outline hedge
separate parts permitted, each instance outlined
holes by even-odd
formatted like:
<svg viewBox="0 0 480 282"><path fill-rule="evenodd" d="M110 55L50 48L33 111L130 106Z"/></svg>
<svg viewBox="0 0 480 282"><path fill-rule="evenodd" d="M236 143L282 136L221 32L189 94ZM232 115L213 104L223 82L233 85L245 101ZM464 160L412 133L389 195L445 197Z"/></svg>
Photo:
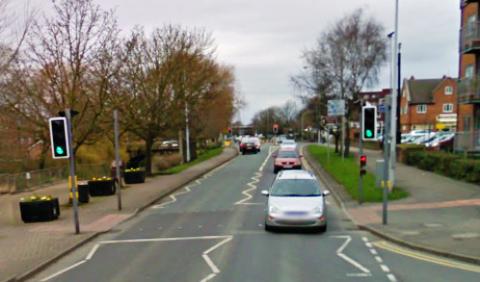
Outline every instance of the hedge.
<svg viewBox="0 0 480 282"><path fill-rule="evenodd" d="M449 153L439 152L417 151L412 151L407 153L406 158L406 163L409 165L415 166L421 169L433 172L453 178L473 183L480 184L480 160L466 159L462 158L461 156Z"/></svg>

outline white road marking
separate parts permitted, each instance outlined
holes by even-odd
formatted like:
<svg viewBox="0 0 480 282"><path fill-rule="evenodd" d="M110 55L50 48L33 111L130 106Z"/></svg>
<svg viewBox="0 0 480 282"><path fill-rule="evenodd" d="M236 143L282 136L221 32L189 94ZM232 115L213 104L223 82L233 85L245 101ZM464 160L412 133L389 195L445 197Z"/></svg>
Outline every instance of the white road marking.
<svg viewBox="0 0 480 282"><path fill-rule="evenodd" d="M262 177L262 172L271 155L273 151L271 146L270 145L269 150L267 156L260 167L256 173L255 171L255 176L251 177L252 181L246 184L251 188L247 188L246 190L242 191L242 194L246 197L234 203L234 205L260 205L257 203L245 203L249 200L254 197L249 193L257 189L257 185L260 181L261 175ZM265 205L262 202L261 205Z"/></svg>
<svg viewBox="0 0 480 282"><path fill-rule="evenodd" d="M347 235L340 235L338 236L333 236L331 237L336 238L345 239L345 242L337 249L336 254L345 261L349 263L361 271L361 273L347 274L348 277L348 275L353 276L357 276L361 274L363 276L371 276L371 271L356 261L349 257L343 253L344 250L351 241L352 240L351 236Z"/></svg>
<svg viewBox="0 0 480 282"><path fill-rule="evenodd" d="M362 239L372 255L373 255L375 259L380 266L383 272L387 273L387 277L391 282L395 282L397 281L395 276L394 275L390 273L390 270L388 266L383 263L383 260L378 254L372 243L370 243L367 237L362 237Z"/></svg>
<svg viewBox="0 0 480 282"><path fill-rule="evenodd" d="M388 268L389 267L383 264L380 265L380 266L384 272L390 272L390 269Z"/></svg>
<svg viewBox="0 0 480 282"><path fill-rule="evenodd" d="M392 274L388 274L387 277L389 280L389 281L393 282L397 282L397 281L396 277Z"/></svg>
<svg viewBox="0 0 480 282"><path fill-rule="evenodd" d="M51 275L39 281L44 282L50 280L72 269L77 267L82 264L89 261L95 254L102 245L114 244L135 243L163 242L181 241L196 240L213 240L224 239L208 249L202 253L202 257L207 264L213 272L200 281L207 281L216 276L220 271L208 255L210 253L233 239L233 235L225 235L223 236L212 236L190 237L157 238L143 239L110 240L105 241L101 241L93 247L84 260L82 260Z"/></svg>
<svg viewBox="0 0 480 282"><path fill-rule="evenodd" d="M44 282L50 280L74 268L75 268L80 265L86 262L86 260L82 260L72 265L57 272L39 281Z"/></svg>

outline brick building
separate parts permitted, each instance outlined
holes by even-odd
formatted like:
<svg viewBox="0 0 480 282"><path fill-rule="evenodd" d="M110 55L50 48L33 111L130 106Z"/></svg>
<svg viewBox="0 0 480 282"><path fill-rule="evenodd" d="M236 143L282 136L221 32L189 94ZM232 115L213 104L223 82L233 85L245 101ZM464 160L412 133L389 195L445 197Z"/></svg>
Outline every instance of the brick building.
<svg viewBox="0 0 480 282"><path fill-rule="evenodd" d="M458 132L455 141L455 149L459 151L480 152L480 81L479 77L480 69L480 24L479 17L480 13L479 8L480 0L462 0L460 5L461 11L460 50L459 58L460 62L459 77L461 78L458 89L458 101L459 105L458 116Z"/></svg>
<svg viewBox="0 0 480 282"><path fill-rule="evenodd" d="M409 132L412 130L420 130L425 129L434 131L439 130L456 130L457 124L457 80L452 78L446 77L439 79L416 79L413 77L404 80L401 95L400 123L402 132Z"/></svg>

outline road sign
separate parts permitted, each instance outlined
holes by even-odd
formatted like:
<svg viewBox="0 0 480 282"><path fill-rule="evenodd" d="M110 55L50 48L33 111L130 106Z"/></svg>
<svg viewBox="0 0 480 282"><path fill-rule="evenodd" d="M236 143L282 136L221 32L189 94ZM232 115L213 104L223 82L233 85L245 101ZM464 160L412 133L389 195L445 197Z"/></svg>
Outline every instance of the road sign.
<svg viewBox="0 0 480 282"><path fill-rule="evenodd" d="M341 99L336 99L338 100L328 100L327 108L328 110L328 116L330 117L337 116L341 116L345 115L345 101Z"/></svg>
<svg viewBox="0 0 480 282"><path fill-rule="evenodd" d="M378 109L380 113L384 113L385 111L385 104L379 104L378 107Z"/></svg>
<svg viewBox="0 0 480 282"><path fill-rule="evenodd" d="M65 117L54 117L49 119L49 125L51 141L52 155L53 159L64 159L69 158L69 147L67 125L67 121Z"/></svg>

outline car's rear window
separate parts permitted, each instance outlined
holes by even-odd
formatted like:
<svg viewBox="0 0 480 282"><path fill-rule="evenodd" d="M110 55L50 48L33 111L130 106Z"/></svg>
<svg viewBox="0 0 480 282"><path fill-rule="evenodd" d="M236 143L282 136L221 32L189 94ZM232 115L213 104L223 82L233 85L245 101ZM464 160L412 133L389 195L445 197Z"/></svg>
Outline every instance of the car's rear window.
<svg viewBox="0 0 480 282"><path fill-rule="evenodd" d="M296 152L294 151L279 151L277 155L278 158L297 158L298 156Z"/></svg>
<svg viewBox="0 0 480 282"><path fill-rule="evenodd" d="M289 196L294 197L298 197L321 196L321 190L318 182L312 179L280 179L275 182L273 186L270 195L272 196L287 197Z"/></svg>

